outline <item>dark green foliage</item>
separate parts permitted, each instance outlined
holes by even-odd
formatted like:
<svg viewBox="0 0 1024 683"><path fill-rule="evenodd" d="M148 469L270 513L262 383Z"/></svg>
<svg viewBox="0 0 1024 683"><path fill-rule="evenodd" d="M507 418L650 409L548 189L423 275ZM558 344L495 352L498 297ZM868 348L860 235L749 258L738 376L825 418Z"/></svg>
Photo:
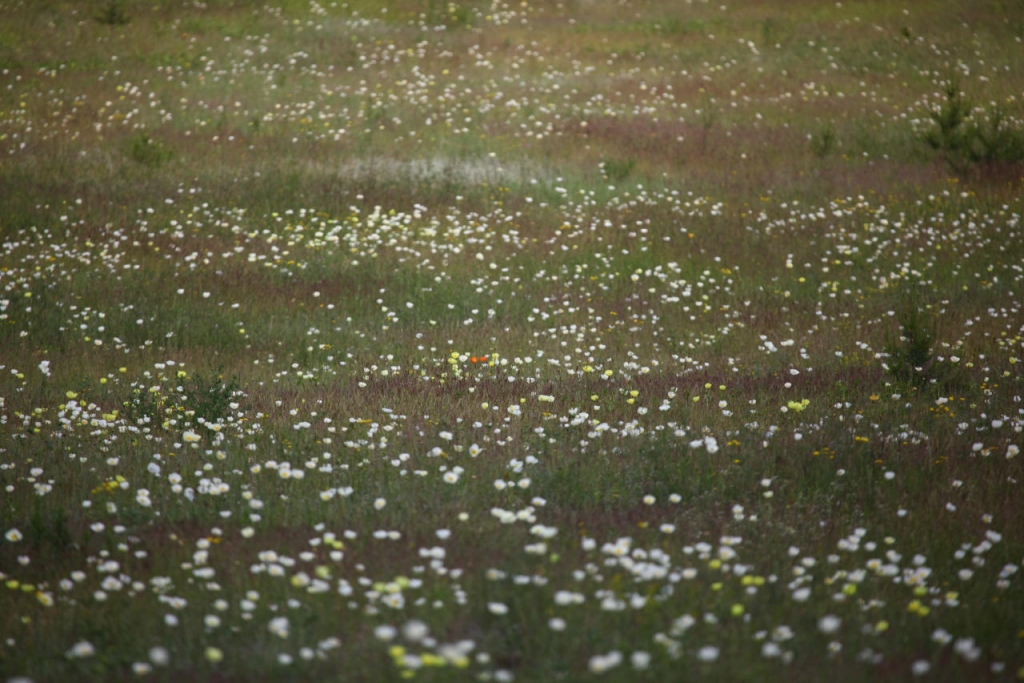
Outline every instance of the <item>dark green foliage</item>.
<svg viewBox="0 0 1024 683"><path fill-rule="evenodd" d="M162 402L157 393L149 391L144 387L137 387L130 398L123 403L125 417L133 424L143 424L158 421Z"/></svg>
<svg viewBox="0 0 1024 683"><path fill-rule="evenodd" d="M768 18L763 21L762 26L762 47L766 49L774 45L777 41L777 29L775 20Z"/></svg>
<svg viewBox="0 0 1024 683"><path fill-rule="evenodd" d="M605 159L601 164L602 175L607 180L614 183L619 183L625 180L631 174L636 162L632 159L621 160L611 159Z"/></svg>
<svg viewBox="0 0 1024 683"><path fill-rule="evenodd" d="M706 151L708 135L717 122L718 114L717 107L714 99L705 94L702 107L697 112L700 118L702 130L701 147L702 152Z"/></svg>
<svg viewBox="0 0 1024 683"><path fill-rule="evenodd" d="M220 371L206 375L197 372L190 376L182 385L183 391L181 404L187 414L192 413L196 420L202 419L207 422L217 422L228 417L231 411L230 404L239 388L238 377L233 375L229 381L224 381Z"/></svg>
<svg viewBox="0 0 1024 683"><path fill-rule="evenodd" d="M152 168L158 168L171 159L173 155L171 151L145 133L140 133L129 139L128 152L129 157L138 164Z"/></svg>
<svg viewBox="0 0 1024 683"><path fill-rule="evenodd" d="M62 509L58 509L47 519L43 514L41 504L37 504L30 522L30 539L33 545L38 548L44 545L48 545L57 551L62 551L72 544L72 538L66 513Z"/></svg>
<svg viewBox="0 0 1024 683"><path fill-rule="evenodd" d="M473 11L471 7L463 6L450 6L449 11L449 25L456 27L470 27L473 23Z"/></svg>
<svg viewBox="0 0 1024 683"><path fill-rule="evenodd" d="M473 6L466 4L459 4L452 2L447 3L436 0L429 0L426 16L429 22L433 24L444 24L451 28L465 28L472 27L475 15Z"/></svg>
<svg viewBox="0 0 1024 683"><path fill-rule="evenodd" d="M929 323L922 312L915 306L910 306L900 318L901 332L897 338L889 338L884 349L888 355L887 370L895 378L920 386L924 384L930 379L933 360L933 346L936 337L934 326Z"/></svg>
<svg viewBox="0 0 1024 683"><path fill-rule="evenodd" d="M835 130L830 123L820 128L817 133L812 136L810 142L813 153L819 158L824 158L833 152L837 144L837 138Z"/></svg>
<svg viewBox="0 0 1024 683"><path fill-rule="evenodd" d="M972 161L1017 163L1024 160L1024 133L1018 129L1012 128L1007 122L1005 112L997 107L989 110L985 121L977 124L973 132L972 144L968 151L968 156Z"/></svg>
<svg viewBox="0 0 1024 683"><path fill-rule="evenodd" d="M957 81L950 81L945 88L946 100L941 107L930 112L930 116L936 126L924 135L925 143L945 156L952 166L967 147L967 128L965 124L970 115L971 106L961 92Z"/></svg>
<svg viewBox="0 0 1024 683"><path fill-rule="evenodd" d="M224 381L221 370L208 374L197 372L184 378L174 387L157 385L155 390L142 386L136 386L128 400L123 403L124 415L133 424L162 424L165 418L183 413L191 421L218 422L228 417L232 411L230 405L239 389L238 376L232 376L230 380Z"/></svg>
<svg viewBox="0 0 1024 683"><path fill-rule="evenodd" d="M124 9L122 0L106 0L96 18L99 23L110 26L121 26L125 25L129 22L129 18Z"/></svg>
<svg viewBox="0 0 1024 683"><path fill-rule="evenodd" d="M940 107L931 111L929 116L936 125L924 134L923 139L933 149L939 152L954 172L963 173L973 164L984 163L1018 163L1024 160L1024 132L1009 125L1003 110L997 107L986 110L981 118L976 115L972 104L960 90L958 81L954 80L948 83L944 90L946 100Z"/></svg>

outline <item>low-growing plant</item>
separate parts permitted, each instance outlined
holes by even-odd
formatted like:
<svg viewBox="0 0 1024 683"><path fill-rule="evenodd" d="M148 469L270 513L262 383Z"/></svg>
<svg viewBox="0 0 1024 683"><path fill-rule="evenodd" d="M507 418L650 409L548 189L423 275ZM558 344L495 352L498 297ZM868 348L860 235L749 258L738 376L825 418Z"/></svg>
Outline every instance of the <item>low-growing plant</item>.
<svg viewBox="0 0 1024 683"><path fill-rule="evenodd" d="M121 26L125 25L129 22L129 18L123 7L123 0L106 0L96 18L99 23L110 26Z"/></svg>
<svg viewBox="0 0 1024 683"><path fill-rule="evenodd" d="M967 122L971 113L971 105L961 92L958 81L952 80L944 87L945 101L937 108L928 113L935 126L924 134L924 140L929 146L943 154L951 165L956 165L968 145Z"/></svg>
<svg viewBox="0 0 1024 683"><path fill-rule="evenodd" d="M833 152L838 142L834 127L830 124L826 124L819 129L816 133L811 136L810 141L811 148L816 157L823 159Z"/></svg>
<svg viewBox="0 0 1024 683"><path fill-rule="evenodd" d="M152 168L158 168L168 161L173 157L173 153L163 145L145 133L140 133L130 138L128 145L128 155L136 163Z"/></svg>
<svg viewBox="0 0 1024 683"><path fill-rule="evenodd" d="M629 177L635 165L635 160L631 159L622 160L605 158L601 163L601 171L604 178L613 183L620 183Z"/></svg>
<svg viewBox="0 0 1024 683"><path fill-rule="evenodd" d="M1005 112L1002 108L997 106L988 110L984 121L977 123L973 131L974 143L968 150L968 154L972 161L1018 163L1024 160L1024 131L1014 127L1007 119Z"/></svg>
<svg viewBox="0 0 1024 683"><path fill-rule="evenodd" d="M122 411L125 418L133 425L157 422L164 403L158 392L150 390L144 386L134 388L131 397L122 403Z"/></svg>
<svg viewBox="0 0 1024 683"><path fill-rule="evenodd" d="M701 123L702 131L702 137L701 144L702 152L706 151L708 135L717 122L718 117L718 113L714 98L705 95L702 106L698 111Z"/></svg>
<svg viewBox="0 0 1024 683"><path fill-rule="evenodd" d="M72 536L68 524L68 518L66 512L62 509L55 510L48 518L43 514L42 505L37 502L30 523L29 529L31 542L37 548L43 545L48 545L58 552L64 551L72 542Z"/></svg>
<svg viewBox="0 0 1024 683"><path fill-rule="evenodd" d="M771 18L766 18L762 24L762 47L767 49L776 43L777 35L777 28L775 20Z"/></svg>
<svg viewBox="0 0 1024 683"><path fill-rule="evenodd" d="M997 106L987 109L976 110L970 101L960 89L959 82L955 79L948 82L944 88L945 102L928 113L935 126L924 132L923 139L933 149L939 152L954 172L964 173L975 163L1018 163L1024 160L1024 132L1010 124L1003 109Z"/></svg>
<svg viewBox="0 0 1024 683"><path fill-rule="evenodd" d="M214 373L204 374L200 372L194 373L185 380L182 385L183 391L181 404L187 415L191 414L197 421L201 420L215 423L228 417L231 412L231 403L239 389L238 376L233 376L225 382L221 369Z"/></svg>
<svg viewBox="0 0 1024 683"><path fill-rule="evenodd" d="M473 7L465 4L458 4L454 2L448 2L447 9L446 24L454 28L469 27L473 26L474 14Z"/></svg>
<svg viewBox="0 0 1024 683"><path fill-rule="evenodd" d="M150 387L136 386L127 400L122 403L123 416L133 425L161 424L168 415L184 413L190 420L215 423L223 420L231 414L231 404L239 392L239 381L236 375L225 381L221 370L207 373L198 372L182 376L176 386L156 384Z"/></svg>
<svg viewBox="0 0 1024 683"><path fill-rule="evenodd" d="M885 365L889 374L899 380L918 386L924 385L931 377L931 370L933 363L933 347L936 337L935 326L926 317L916 305L909 305L900 318L900 334L888 338L885 347L888 358Z"/></svg>

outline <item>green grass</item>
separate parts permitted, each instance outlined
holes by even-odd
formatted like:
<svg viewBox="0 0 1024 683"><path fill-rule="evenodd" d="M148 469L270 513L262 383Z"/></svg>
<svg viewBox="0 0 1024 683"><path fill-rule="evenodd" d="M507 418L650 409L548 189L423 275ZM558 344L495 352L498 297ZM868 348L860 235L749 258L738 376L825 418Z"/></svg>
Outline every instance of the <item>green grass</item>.
<svg viewBox="0 0 1024 683"><path fill-rule="evenodd" d="M1008 3L666 3L60 2L0 4L0 507L0 680L493 680L821 680L992 679L1024 678L1022 462L1022 176L1015 146L1022 132L1020 27Z"/></svg>

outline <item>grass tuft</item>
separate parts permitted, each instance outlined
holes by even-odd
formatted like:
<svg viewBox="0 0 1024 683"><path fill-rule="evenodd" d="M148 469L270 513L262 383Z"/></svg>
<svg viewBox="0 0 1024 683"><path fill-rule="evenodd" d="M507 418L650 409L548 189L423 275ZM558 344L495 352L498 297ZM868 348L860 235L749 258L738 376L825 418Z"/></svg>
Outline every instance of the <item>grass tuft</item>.
<svg viewBox="0 0 1024 683"><path fill-rule="evenodd" d="M162 144L147 134L140 132L129 139L127 148L129 158L136 163L149 168L158 168L173 158L173 153Z"/></svg>
<svg viewBox="0 0 1024 683"><path fill-rule="evenodd" d="M104 0L101 8L96 17L96 21L104 25L114 27L127 25L131 19L125 10L123 0Z"/></svg>

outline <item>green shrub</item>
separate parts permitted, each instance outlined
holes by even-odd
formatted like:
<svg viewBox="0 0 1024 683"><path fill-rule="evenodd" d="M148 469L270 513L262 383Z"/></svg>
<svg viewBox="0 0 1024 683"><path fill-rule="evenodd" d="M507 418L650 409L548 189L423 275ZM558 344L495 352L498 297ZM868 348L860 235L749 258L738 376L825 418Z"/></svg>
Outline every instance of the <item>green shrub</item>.
<svg viewBox="0 0 1024 683"><path fill-rule="evenodd" d="M474 8L470 5L434 0L428 0L427 20L435 24L444 24L451 28L467 28L472 27L475 17Z"/></svg>
<svg viewBox="0 0 1024 683"><path fill-rule="evenodd" d="M165 400L156 392L150 391L145 386L135 388L130 398L122 404L125 418L132 424L144 424L152 422L159 424L161 413Z"/></svg>
<svg viewBox="0 0 1024 683"><path fill-rule="evenodd" d="M173 157L173 153L157 141L153 139L146 133L140 133L129 139L128 155L132 160L141 165L153 168L158 168Z"/></svg>
<svg viewBox="0 0 1024 683"><path fill-rule="evenodd" d="M230 404L239 388L237 376L233 376L230 380L224 381L220 371L207 375L197 372L190 376L183 384L184 393L181 402L187 416L191 413L197 422L200 418L207 422L218 422L228 417L231 412Z"/></svg>
<svg viewBox="0 0 1024 683"><path fill-rule="evenodd" d="M718 112L716 103L713 97L705 95L701 108L696 111L700 118L702 130L701 149L702 153L706 151L708 135L718 120Z"/></svg>
<svg viewBox="0 0 1024 683"><path fill-rule="evenodd" d="M122 404L125 416L132 424L162 424L166 417L183 414L192 422L204 421L214 423L224 420L232 413L231 403L239 391L238 377L233 376L225 382L220 370L206 374L197 372L183 378L177 386L159 385L152 387L136 386L128 400Z"/></svg>
<svg viewBox="0 0 1024 683"><path fill-rule="evenodd" d="M960 90L958 81L952 79L944 89L946 98L943 104L928 114L935 125L923 134L923 139L933 149L940 153L954 172L965 173L971 165L981 163L1018 163L1024 161L1024 131L1010 125L1003 110L997 107L976 112L972 104Z"/></svg>
<svg viewBox="0 0 1024 683"><path fill-rule="evenodd" d="M635 160L631 159L624 160L606 159L602 161L600 166L603 178L613 183L619 183L625 180L631 173L635 165Z"/></svg>
<svg viewBox="0 0 1024 683"><path fill-rule="evenodd" d="M820 129L817 133L811 136L810 143L813 153L821 160L833 152L837 144L837 137L834 129L831 124L827 124Z"/></svg>
<svg viewBox="0 0 1024 683"><path fill-rule="evenodd" d="M971 161L1017 163L1024 160L1024 132L1013 127L1007 122L1005 113L999 106L987 111L986 121L975 124L972 143L967 151Z"/></svg>
<svg viewBox="0 0 1024 683"><path fill-rule="evenodd" d="M110 26L123 26L129 22L129 18L124 9L122 0L106 0L96 18L99 23Z"/></svg>
<svg viewBox="0 0 1024 683"><path fill-rule="evenodd" d="M910 305L900 318L901 334L894 338L890 337L886 342L885 350L888 355L886 366L888 373L900 381L908 382L918 386L924 385L932 376L931 370L933 362L933 347L936 337L934 325L930 324L916 305Z"/></svg>

